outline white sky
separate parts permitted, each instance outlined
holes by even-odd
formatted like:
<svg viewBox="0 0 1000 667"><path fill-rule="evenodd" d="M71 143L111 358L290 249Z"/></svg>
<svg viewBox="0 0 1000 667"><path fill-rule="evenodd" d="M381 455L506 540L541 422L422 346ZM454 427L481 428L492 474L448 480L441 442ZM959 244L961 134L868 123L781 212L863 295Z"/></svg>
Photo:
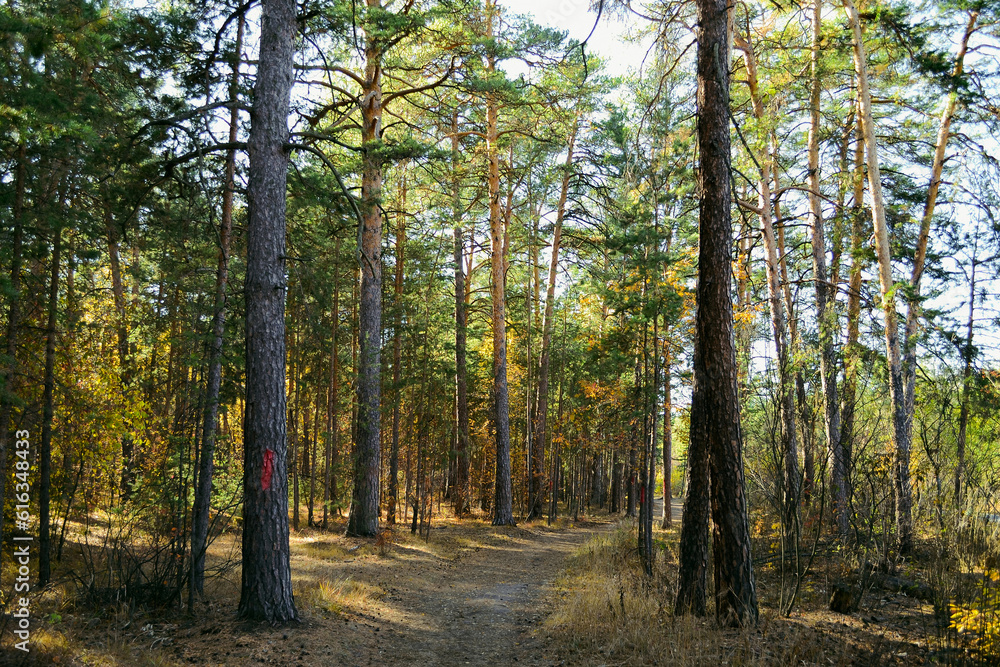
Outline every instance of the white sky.
<svg viewBox="0 0 1000 667"><path fill-rule="evenodd" d="M651 36L638 43L628 40L627 35L630 26L604 13L595 30L596 12L589 11L590 0L499 0L499 4L511 13L528 15L541 25L560 28L569 32L570 38L582 41L594 30L587 44L588 53L598 54L607 62L607 73L616 76L625 74L630 69L638 69L652 41Z"/></svg>

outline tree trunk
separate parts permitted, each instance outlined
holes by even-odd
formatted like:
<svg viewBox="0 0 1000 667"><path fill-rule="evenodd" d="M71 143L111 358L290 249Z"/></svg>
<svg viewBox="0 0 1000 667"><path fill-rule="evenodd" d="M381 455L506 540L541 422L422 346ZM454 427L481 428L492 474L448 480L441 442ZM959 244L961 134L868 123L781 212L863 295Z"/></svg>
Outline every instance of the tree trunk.
<svg viewBox="0 0 1000 667"><path fill-rule="evenodd" d="M326 456L323 526L325 530L328 525L328 513L331 502L336 503L338 499L337 488L336 468L339 455L339 384L338 361L339 301L339 278L340 236L335 239L334 287L331 325L332 331L331 353L329 369L329 394L327 414L328 446Z"/></svg>
<svg viewBox="0 0 1000 667"><path fill-rule="evenodd" d="M732 223L731 218L729 108L729 39L726 3L715 0L697 0L700 29L697 60L698 81L699 215L700 229L695 347L693 358L694 377L691 410L690 454L692 477L682 528L681 561L681 587L678 599L678 611L700 611L707 554L707 513L704 507L709 485L703 467L711 471L711 509L714 522L713 551L717 619L724 625L757 623L758 610L752 566L744 479L731 294Z"/></svg>
<svg viewBox="0 0 1000 667"><path fill-rule="evenodd" d="M504 255L504 233L500 202L500 183L498 145L498 104L495 93L489 92L486 96L487 118L488 186L491 245L491 283L493 350L493 387L496 453L495 490L493 525L515 525L512 510L512 492L506 346L505 307L505 277L506 259ZM495 5L488 0L486 7L488 40L494 38ZM491 76L496 69L495 55L490 51L487 70Z"/></svg>
<svg viewBox="0 0 1000 667"><path fill-rule="evenodd" d="M380 443L381 327L382 283L381 235L383 220L380 206L382 183L382 164L377 152L381 139L382 99L381 77L382 73L381 52L376 37L369 35L365 49L366 68L362 97L362 210L363 222L358 249L361 273L359 312L359 343L360 365L358 371L358 422L355 446L355 465L354 488L347 530L347 536L375 536L378 532L381 459ZM369 10L381 10L380 0L367 0Z"/></svg>
<svg viewBox="0 0 1000 667"><path fill-rule="evenodd" d="M456 465L455 512L459 517L468 511L470 494L469 483L470 466L469 451L469 419L466 358L466 334L467 320L466 297L466 277L464 271L464 235L462 227L461 177L458 171L460 156L458 130L458 112L454 111L452 118L452 215L454 227L455 312L456 408Z"/></svg>
<svg viewBox="0 0 1000 667"><path fill-rule="evenodd" d="M260 54L248 146L249 167L246 288L246 400L244 456L243 566L239 618L282 624L296 619L289 560L285 370L285 222L289 99L293 76L294 41L297 30L296 3L292 0L263 0L261 20Z"/></svg>
<svg viewBox="0 0 1000 667"><path fill-rule="evenodd" d="M54 231L47 313L42 428L39 458L39 585L43 587L49 583L51 575L50 484L52 427L54 412L54 366L60 256L62 229L57 227Z"/></svg>
<svg viewBox="0 0 1000 667"><path fill-rule="evenodd" d="M395 272L394 293L395 321L393 341L393 390L395 397L393 404L390 462L390 468L387 492L388 502L386 522L391 526L396 523L396 510L398 499L398 476L400 409L402 394L401 355L402 303L404 279L404 258L406 234L405 226L407 193L405 165L401 173L400 202L396 229L395 250Z"/></svg>
<svg viewBox="0 0 1000 667"><path fill-rule="evenodd" d="M672 525L672 393L672 376L671 371L672 359L668 332L664 341L664 412L663 453L664 486L663 491L663 504L661 520L661 528L666 529Z"/></svg>
<svg viewBox="0 0 1000 667"><path fill-rule="evenodd" d="M855 67L859 88L859 106L867 155L869 193L871 197L875 244L879 267L879 279L884 313L890 398L892 407L893 437L895 447L894 480L897 540L901 553L908 553L912 546L912 492L909 467L910 459L910 440L906 422L900 348L888 232L881 186L878 150L875 138L866 59L858 13L851 0L843 0L853 34Z"/></svg>
<svg viewBox="0 0 1000 667"><path fill-rule="evenodd" d="M219 248L213 306L212 335L210 346L205 408L203 417L202 438L198 476L192 515L191 548L191 568L188 607L192 611L194 596L203 594L205 559L209 526L216 432L221 381L223 342L225 327L229 257L235 184L235 150L229 150L226 157L225 178L219 235ZM239 86L239 67L245 23L245 14L239 14L229 95L232 106L230 116L229 143L235 143L238 137L239 112L237 106Z"/></svg>
<svg viewBox="0 0 1000 667"><path fill-rule="evenodd" d="M108 241L113 296L115 305L116 317L117 349L120 373L120 382L123 401L128 404L130 400L132 374L131 359L129 354L125 299L120 259L118 232L114 222L110 197L105 190L104 197L104 219ZM121 437L122 467L120 486L123 499L128 499L134 478L134 441L129 427Z"/></svg>
<svg viewBox="0 0 1000 667"><path fill-rule="evenodd" d="M783 493L783 518L787 535L791 535L797 520L799 490L798 449L796 440L794 387L790 362L782 284L782 270L773 223L771 195L771 162L765 154L760 164L758 211L766 254L766 272L770 313L778 366L779 384L779 409L781 425L781 438ZM758 88L757 62L752 45L745 39L735 34L734 40L737 47L743 51L748 75L747 83L749 88L755 117L759 120L764 119L765 110Z"/></svg>
<svg viewBox="0 0 1000 667"><path fill-rule="evenodd" d="M18 156L15 180L15 195L13 209L13 239L11 249L10 291L8 299L9 307L5 341L6 362L3 371L3 384L0 388L0 507L5 507L7 486L8 440L14 398L13 385L16 368L17 337L20 314L20 304L21 270L23 235L23 220L26 168L26 150L23 143L18 147ZM0 522L0 544L4 544L3 537L2 522Z"/></svg>
<svg viewBox="0 0 1000 667"><path fill-rule="evenodd" d="M903 345L904 397L907 433L911 435L915 404L915 388L917 364L916 353L918 328L921 309L920 286L922 274L924 269L931 224L941 182L947 147L950 136L950 126L958 105L957 91L951 90L940 119L931 171L931 176L920 227L907 300L907 315ZM969 12L969 18L960 43L951 75L953 81L958 82L963 73L965 59L970 38L976 29L979 12L974 10ZM960 500L959 476L956 470L956 501ZM964 435L960 450L964 455Z"/></svg>
<svg viewBox="0 0 1000 667"><path fill-rule="evenodd" d="M573 175L571 170L573 163L575 142L579 119L579 115L574 120L568 143L567 155L556 213L556 218L554 227L542 330L542 345L540 353L533 442L534 446L531 462L531 501L528 516L529 520L541 515L541 500L544 451L547 423L549 370L555 296L555 286L558 269L558 258L570 182Z"/></svg>
<svg viewBox="0 0 1000 667"><path fill-rule="evenodd" d="M843 471L839 473L834 469L834 481L840 474L844 484L834 487L834 511L839 533L846 535L850 528L851 471L858 368L861 361L861 350L859 345L862 272L867 263L864 259L864 210L863 205L864 173L864 144L860 113L857 113L854 162L851 249L852 264L850 268L847 313L847 336L844 349L844 376L841 407L842 420L841 441Z"/></svg>
<svg viewBox="0 0 1000 667"><path fill-rule="evenodd" d="M844 488L846 471L841 440L841 428L834 340L838 327L835 305L835 290L831 295L827 272L825 230L820 198L819 149L821 83L820 78L821 28L822 0L814 0L812 22L810 105L810 126L808 134L809 200L812 223L812 254L820 348L820 373L824 402L824 429L832 463L832 478L833 494L836 499ZM841 535L847 534L846 525L838 525Z"/></svg>
<svg viewBox="0 0 1000 667"><path fill-rule="evenodd" d="M976 271L977 265L976 250L974 246L970 280L969 303L969 312L967 324L967 335L963 352L964 362L962 391L958 434L957 439L957 460L954 481L955 502L959 512L962 512L962 486L966 464L966 452L967 430L969 418L969 407L971 388L975 302L976 294ZM974 243L978 245L978 238Z"/></svg>

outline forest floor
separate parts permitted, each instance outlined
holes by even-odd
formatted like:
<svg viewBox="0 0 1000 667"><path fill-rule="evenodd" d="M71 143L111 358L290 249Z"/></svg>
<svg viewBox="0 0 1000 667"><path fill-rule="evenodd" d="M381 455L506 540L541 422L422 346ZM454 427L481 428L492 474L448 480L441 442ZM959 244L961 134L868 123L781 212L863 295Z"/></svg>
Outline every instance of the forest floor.
<svg viewBox="0 0 1000 667"><path fill-rule="evenodd" d="M766 565L756 570L762 609L762 625L750 632L717 630L712 619L674 619L670 613L681 500L674 499L674 528L657 532L658 575L650 582L625 562L633 550L634 530L621 526L619 517L603 513L575 523L563 518L550 527L544 521L498 528L481 519L436 518L427 540L411 534L407 526L397 526L385 540L345 538L339 522L327 532L309 528L291 534L293 584L300 623L279 628L235 621L241 577L238 566L209 582L205 599L196 605L196 613L134 610L122 605L91 609L73 605L69 580L42 596L33 612L32 652L26 655L11 648L9 628L2 628L1 665L288 665L607 665L616 664L767 665L934 664L933 613L928 604L901 594L874 591L860 612L836 615L825 607L838 569L818 562L804 582L794 616L786 619L775 611L776 571ZM219 563L233 544L218 540L212 550Z"/></svg>
<svg viewBox="0 0 1000 667"><path fill-rule="evenodd" d="M33 635L34 652L26 657L5 641L0 653L0 664L27 665L195 665L550 665L555 662L539 633L532 632L548 614L552 600L550 584L565 566L567 557L599 532L610 529L612 518L572 522L562 518L549 528L543 521L511 527L495 527L479 519L458 520L435 518L428 541L411 534L408 526L397 526L388 541L344 538L342 525L334 525L329 533L307 528L291 535L293 586L301 622L281 629L235 621L240 579L238 567L207 586L207 601L197 604L195 617L183 613L139 615L111 607L96 615L64 607L57 624L44 623ZM213 549L220 557L230 546L217 542ZM45 606L60 607L53 598Z"/></svg>

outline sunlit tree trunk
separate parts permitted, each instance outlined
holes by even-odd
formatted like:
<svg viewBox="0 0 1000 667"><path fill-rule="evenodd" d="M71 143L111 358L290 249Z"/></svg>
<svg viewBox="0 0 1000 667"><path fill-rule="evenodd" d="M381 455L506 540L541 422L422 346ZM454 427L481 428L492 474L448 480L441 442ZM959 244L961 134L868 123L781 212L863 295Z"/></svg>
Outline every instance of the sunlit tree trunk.
<svg viewBox="0 0 1000 667"><path fill-rule="evenodd" d="M368 35L365 50L366 65L362 95L362 187L361 200L363 221L358 251L361 275L359 311L359 360L357 393L358 419L354 458L354 488L347 530L348 536L374 536L378 533L381 459L380 424L382 269L381 248L383 219L380 206L383 176L381 159L378 154L382 128L382 56L377 37ZM380 11L382 7L379 0L366 0L370 11Z"/></svg>
<svg viewBox="0 0 1000 667"><path fill-rule="evenodd" d="M854 60L859 87L860 112L867 157L869 193L871 201L882 303L884 313L890 398L892 408L893 440L895 447L894 480L897 540L901 552L906 553L912 548L912 491L910 477L910 434L907 430L894 284L892 274L888 230L882 193L878 149L874 131L866 56L862 39L861 25L857 10L851 0L843 0L853 34Z"/></svg>
<svg viewBox="0 0 1000 667"><path fill-rule="evenodd" d="M492 307L494 419L496 456L494 510L493 525L513 525L509 414L509 400L507 376L505 309L505 277L506 259L504 253L504 228L500 200L500 177L498 147L498 104L494 91L486 94L487 115L488 193L491 245L491 287ZM494 39L495 4L487 1L487 39ZM491 76L496 70L496 60L492 50L487 57L488 63L487 71Z"/></svg>
<svg viewBox="0 0 1000 667"><path fill-rule="evenodd" d="M917 360L917 342L921 304L920 292L922 275L924 270L931 224L941 183L947 147L950 137L950 126L959 104L957 91L953 90L949 94L940 118L936 140L930 180L919 230L907 301L907 315L903 345L903 363L906 421L907 432L911 434L914 415ZM970 38L976 30L979 12L973 9L969 16L958 50L951 74L952 80L957 82L962 75ZM961 497L959 477L956 471L955 495L957 502ZM960 450L964 456L964 436Z"/></svg>

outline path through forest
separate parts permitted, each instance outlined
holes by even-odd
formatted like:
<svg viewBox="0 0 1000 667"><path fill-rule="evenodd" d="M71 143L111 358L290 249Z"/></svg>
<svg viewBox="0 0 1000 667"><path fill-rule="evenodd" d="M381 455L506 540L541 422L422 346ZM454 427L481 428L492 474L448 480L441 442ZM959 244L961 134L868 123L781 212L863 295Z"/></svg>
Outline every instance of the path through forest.
<svg viewBox="0 0 1000 667"><path fill-rule="evenodd" d="M385 602L390 602L391 627L376 645L379 652L371 656L376 664L423 665L485 665L496 664L547 665L544 637L532 632L545 615L543 604L547 587L565 566L567 557L596 533L610 524L579 524L571 529L552 531L529 527L498 532L483 546L474 548L449 562L419 564L399 578Z"/></svg>
<svg viewBox="0 0 1000 667"><path fill-rule="evenodd" d="M572 553L597 534L611 529L618 517L577 522L570 527L549 528L543 522L510 528L493 527L481 522L440 522L432 529L429 543L409 537L407 528L397 527L398 542L387 556L379 555L372 541L308 531L292 537L292 570L296 580L296 602L303 620L298 626L276 629L247 626L230 620L225 605L215 608L217 621L179 628L173 635L173 655L182 662L221 665L268 664L295 665L554 665L560 661L543 631L536 633L554 603L551 584L563 572ZM369 592L366 600L347 596L324 609L315 596L321 584L351 582ZM680 499L674 499L674 520L680 519ZM661 506L658 502L653 510L658 521Z"/></svg>

